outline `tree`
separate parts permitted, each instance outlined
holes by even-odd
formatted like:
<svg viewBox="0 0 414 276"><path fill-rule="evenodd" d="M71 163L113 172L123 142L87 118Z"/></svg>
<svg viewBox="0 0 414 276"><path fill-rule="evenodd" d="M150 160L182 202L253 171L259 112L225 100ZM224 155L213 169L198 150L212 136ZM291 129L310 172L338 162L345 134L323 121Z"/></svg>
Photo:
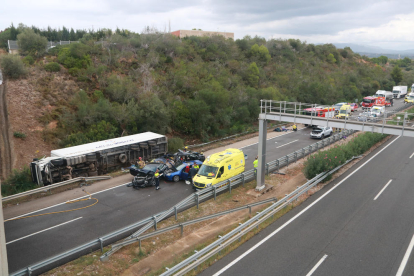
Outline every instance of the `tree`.
<svg viewBox="0 0 414 276"><path fill-rule="evenodd" d="M46 51L47 43L48 42L46 38L40 35L35 33L32 29L26 28L24 31L17 36L17 42L19 46L20 53L24 55L30 55L38 57L42 56Z"/></svg>
<svg viewBox="0 0 414 276"><path fill-rule="evenodd" d="M25 76L27 72L23 62L20 58L19 56L13 55L3 55L0 60L0 64L3 70L3 74L8 77L12 79L16 79L22 76Z"/></svg>
<svg viewBox="0 0 414 276"><path fill-rule="evenodd" d="M399 66L395 66L392 71L391 74L392 79L394 80L396 84L398 84L402 81L403 77L401 69L400 70Z"/></svg>
<svg viewBox="0 0 414 276"><path fill-rule="evenodd" d="M250 86L255 87L257 86L259 79L259 69L256 64L255 62L254 62L250 64L247 71L247 81Z"/></svg>

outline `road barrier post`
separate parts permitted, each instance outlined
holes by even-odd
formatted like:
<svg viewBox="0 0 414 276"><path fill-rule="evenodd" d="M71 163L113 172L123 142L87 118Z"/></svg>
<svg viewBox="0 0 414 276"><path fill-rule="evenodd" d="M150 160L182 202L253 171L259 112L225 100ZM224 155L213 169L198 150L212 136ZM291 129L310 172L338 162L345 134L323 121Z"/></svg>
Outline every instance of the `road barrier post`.
<svg viewBox="0 0 414 276"><path fill-rule="evenodd" d="M1 204L0 211L0 266L1 264L0 269L1 276L7 276L9 275L8 270L8 263L7 256L6 243L4 226L3 209ZM0 203L1 201L1 192L0 194ZM0 182L0 187L1 185L1 180Z"/></svg>

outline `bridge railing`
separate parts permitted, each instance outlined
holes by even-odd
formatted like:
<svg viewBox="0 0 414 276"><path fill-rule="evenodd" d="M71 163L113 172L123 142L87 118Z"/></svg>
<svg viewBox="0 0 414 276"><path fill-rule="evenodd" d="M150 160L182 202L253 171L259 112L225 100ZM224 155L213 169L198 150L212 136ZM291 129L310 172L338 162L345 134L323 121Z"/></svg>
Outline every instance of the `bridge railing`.
<svg viewBox="0 0 414 276"><path fill-rule="evenodd" d="M326 121L337 120L345 120L333 117L337 111L335 112L335 105L324 105L296 102L281 101L265 100L261 100L261 113L264 114L280 115L280 116L288 114L299 117L304 116L308 118L322 119L326 119ZM391 110L386 106L384 113L377 116L374 116L367 112L359 110L351 113L344 119L350 121L360 121L368 126L371 125L379 126L392 125L410 128L414 127L414 122L411 121L414 119L414 113L409 113L404 110L413 106L414 104L410 103L395 107ZM321 111L326 109L328 112Z"/></svg>

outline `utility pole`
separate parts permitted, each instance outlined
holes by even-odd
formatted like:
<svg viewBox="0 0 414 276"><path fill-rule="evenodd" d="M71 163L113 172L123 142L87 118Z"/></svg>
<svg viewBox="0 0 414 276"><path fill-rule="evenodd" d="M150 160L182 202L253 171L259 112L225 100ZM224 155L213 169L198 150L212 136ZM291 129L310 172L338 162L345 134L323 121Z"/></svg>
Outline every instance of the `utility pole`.
<svg viewBox="0 0 414 276"><path fill-rule="evenodd" d="M7 252L6 247L6 243L4 226L3 209L1 204L0 209L0 276L9 276L8 269ZM0 194L0 204L2 201L1 192ZM1 186L1 180L0 182L0 188Z"/></svg>

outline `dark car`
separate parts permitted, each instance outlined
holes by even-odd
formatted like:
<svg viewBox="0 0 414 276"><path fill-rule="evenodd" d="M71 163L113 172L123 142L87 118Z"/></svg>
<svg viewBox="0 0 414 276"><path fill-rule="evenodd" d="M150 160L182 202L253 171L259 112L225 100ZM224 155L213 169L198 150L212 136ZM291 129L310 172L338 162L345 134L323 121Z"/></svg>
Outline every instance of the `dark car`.
<svg viewBox="0 0 414 276"><path fill-rule="evenodd" d="M168 167L166 164L160 163L149 163L141 169L135 167L131 167L130 170L130 174L134 176L134 178L132 182L133 187L136 188L141 188L149 186L153 186L155 185L155 181L154 176L156 170L158 169L160 174L163 174Z"/></svg>
<svg viewBox="0 0 414 276"><path fill-rule="evenodd" d="M203 153L194 152L190 151L186 151L178 150L180 151L176 153L175 156L176 161L180 160L185 161L198 160L202 162L206 161L205 160L205 157Z"/></svg>

